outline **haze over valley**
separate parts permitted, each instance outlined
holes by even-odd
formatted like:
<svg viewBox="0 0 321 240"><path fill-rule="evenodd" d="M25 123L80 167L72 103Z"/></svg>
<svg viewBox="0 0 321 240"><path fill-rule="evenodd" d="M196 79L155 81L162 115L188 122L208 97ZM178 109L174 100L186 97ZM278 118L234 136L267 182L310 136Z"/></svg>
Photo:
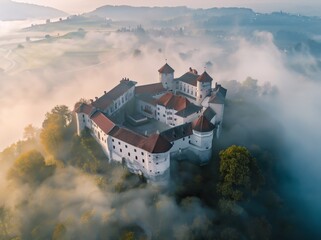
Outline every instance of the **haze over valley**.
<svg viewBox="0 0 321 240"><path fill-rule="evenodd" d="M17 10L17 16L6 15L3 7L13 1L0 1L0 20L16 20L12 21L0 21L0 152L0 213L7 211L10 221L0 215L0 238L43 239L53 238L54 234L59 239L87 239L93 236L97 239L130 239L130 233L138 239L301 239L317 239L320 235L321 197L319 182L321 129L319 124L321 104L320 98L321 84L321 18L282 12L260 13L248 8L218 8L160 7L102 6L78 15L66 15L64 11L48 9L45 16L33 12L40 20L31 19ZM90 140L79 140L74 136L75 130L71 125L64 144L59 149L61 158L48 154L38 140L31 140L24 134L29 123L37 130L45 127L44 121L55 106L66 105L71 111L80 99L93 99L112 89L124 77L136 81L140 85L158 82L158 69L168 62L175 70L175 77L181 76L192 67L201 72L205 70L219 83L228 90L222 136L213 142L213 162L206 168L178 162L171 170L173 181L168 188L160 188L146 184L120 166L106 165L99 149L91 155L85 146L92 146ZM265 179L261 192L245 201L233 203L221 200L216 190L218 175L219 152L233 145L245 146L256 159ZM35 180L13 176L16 159L25 152L34 148L43 153L48 169ZM18 9L26 9L26 5L11 5ZM92 162L81 162L87 155ZM2 227L1 222L6 222L8 228ZM42 8L38 13L45 13Z"/></svg>

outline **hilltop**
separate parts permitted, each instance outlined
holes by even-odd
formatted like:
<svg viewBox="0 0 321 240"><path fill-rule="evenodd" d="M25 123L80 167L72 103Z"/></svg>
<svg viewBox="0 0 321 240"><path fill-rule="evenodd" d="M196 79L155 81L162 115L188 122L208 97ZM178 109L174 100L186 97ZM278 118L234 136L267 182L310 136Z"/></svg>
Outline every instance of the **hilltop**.
<svg viewBox="0 0 321 240"><path fill-rule="evenodd" d="M54 18L58 17L67 16L68 14L64 12L54 8L42 6L31 4L16 2L9 0L2 0L0 3L0 20L5 21L19 20L23 20L31 18Z"/></svg>

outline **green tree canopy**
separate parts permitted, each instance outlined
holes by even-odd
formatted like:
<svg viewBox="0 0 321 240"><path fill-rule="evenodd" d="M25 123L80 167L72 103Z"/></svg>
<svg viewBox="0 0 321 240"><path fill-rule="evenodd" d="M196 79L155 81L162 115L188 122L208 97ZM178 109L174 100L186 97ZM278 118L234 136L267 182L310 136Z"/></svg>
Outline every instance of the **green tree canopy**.
<svg viewBox="0 0 321 240"><path fill-rule="evenodd" d="M259 168L258 168L256 160L245 147L237 146L233 145L225 150L221 151L219 155L220 157L220 165L219 169L220 175L220 181L218 185L218 192L226 199L235 201L239 201L247 197L252 193L256 193L263 182L263 177Z"/></svg>
<svg viewBox="0 0 321 240"><path fill-rule="evenodd" d="M61 158L64 153L64 147L65 139L68 134L67 128L72 118L72 115L67 106L62 105L54 107L51 111L46 114L46 117L43 123L43 128L40 134L41 143L42 143L46 151L50 154L57 158Z"/></svg>
<svg viewBox="0 0 321 240"><path fill-rule="evenodd" d="M19 180L23 182L34 183L39 183L46 179L48 177L52 175L55 168L54 166L47 166L45 162L45 160L41 153L36 150L32 150L27 152L20 155L15 161L12 167L9 172L8 177L11 178Z"/></svg>

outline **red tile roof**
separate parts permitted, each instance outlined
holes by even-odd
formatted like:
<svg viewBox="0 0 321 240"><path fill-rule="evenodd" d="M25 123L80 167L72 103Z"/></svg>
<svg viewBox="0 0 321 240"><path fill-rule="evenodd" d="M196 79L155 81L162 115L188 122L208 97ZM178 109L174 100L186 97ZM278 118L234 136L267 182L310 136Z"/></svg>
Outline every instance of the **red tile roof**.
<svg viewBox="0 0 321 240"><path fill-rule="evenodd" d="M128 80L121 80L121 82L114 88L107 93L102 96L92 103L93 106L100 109L100 110L104 110L112 104L114 100L115 100L121 96L131 88L135 86L136 84L136 82Z"/></svg>
<svg viewBox="0 0 321 240"><path fill-rule="evenodd" d="M153 83L155 84L151 84L139 86L138 85L135 89L135 93L138 94L150 94L155 95L166 91L167 90L163 87L162 83Z"/></svg>
<svg viewBox="0 0 321 240"><path fill-rule="evenodd" d="M168 109L175 109L176 111L180 111L186 108L187 108L190 103L188 99L182 96L173 95L175 94L168 92L170 93L167 93L160 98L157 103L160 105L164 106Z"/></svg>
<svg viewBox="0 0 321 240"><path fill-rule="evenodd" d="M214 79L209 75L208 74L205 70L204 73L197 78L197 81L202 82L210 82Z"/></svg>
<svg viewBox="0 0 321 240"><path fill-rule="evenodd" d="M200 132L209 132L213 130L214 130L215 126L203 115L193 122L192 127L193 125L193 130Z"/></svg>
<svg viewBox="0 0 321 240"><path fill-rule="evenodd" d="M77 109L74 111L78 113L83 113L89 115L91 115L93 113L94 109L95 108L91 105L89 105L85 103L81 103Z"/></svg>
<svg viewBox="0 0 321 240"><path fill-rule="evenodd" d="M172 68L166 63L165 65L158 70L160 72L158 73L163 73L167 74L170 73L174 73L174 69Z"/></svg>
<svg viewBox="0 0 321 240"><path fill-rule="evenodd" d="M99 128L105 133L108 134L115 126L115 124L107 117L102 113L100 112L96 112L96 113L92 115L91 119L92 119L94 123L96 123Z"/></svg>
<svg viewBox="0 0 321 240"><path fill-rule="evenodd" d="M172 145L171 143L167 141L164 137L158 134L153 134L146 140L142 146L143 149L151 153L163 153L167 152L171 149Z"/></svg>
<svg viewBox="0 0 321 240"><path fill-rule="evenodd" d="M134 146L138 147L143 144L143 142L147 139L146 137L134 132L129 130L130 129L122 128L117 126L108 134L111 135L113 137L125 142Z"/></svg>
<svg viewBox="0 0 321 240"><path fill-rule="evenodd" d="M154 153L163 153L169 151L172 146L167 140L158 134L151 135L150 137L146 137L138 134L125 128L121 128L116 126L109 134L113 137L118 139L131 145L146 150L147 152Z"/></svg>

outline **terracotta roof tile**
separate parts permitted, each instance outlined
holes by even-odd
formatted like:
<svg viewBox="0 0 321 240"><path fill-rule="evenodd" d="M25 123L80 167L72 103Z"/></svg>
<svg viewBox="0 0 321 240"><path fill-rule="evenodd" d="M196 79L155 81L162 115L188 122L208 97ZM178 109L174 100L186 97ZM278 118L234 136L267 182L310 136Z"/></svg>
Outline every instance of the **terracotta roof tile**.
<svg viewBox="0 0 321 240"><path fill-rule="evenodd" d="M172 146L170 142L169 142L164 138L158 134L151 135L150 137L147 137L140 135L125 128L116 127L108 134L113 137L125 142L133 146L146 150L147 152L154 153L163 153L169 151Z"/></svg>
<svg viewBox="0 0 321 240"><path fill-rule="evenodd" d="M162 136L158 134L153 134L146 140L142 146L143 149L151 153L163 153L168 152L171 148L172 146L173 145Z"/></svg>
<svg viewBox="0 0 321 240"><path fill-rule="evenodd" d="M168 109L175 109L176 111L180 111L188 107L189 104L190 106L190 103L188 99L182 96L174 95L175 94L168 92L170 93L167 93L160 98L157 103L160 105L164 106Z"/></svg>
<svg viewBox="0 0 321 240"><path fill-rule="evenodd" d="M170 73L174 73L174 69L172 68L166 63L165 65L158 70L160 72L158 73L163 73L167 74Z"/></svg>
<svg viewBox="0 0 321 240"><path fill-rule="evenodd" d="M81 103L77 109L74 111L78 113L83 113L88 115L90 116L93 112L96 109L91 105L89 105L85 103Z"/></svg>
<svg viewBox="0 0 321 240"><path fill-rule="evenodd" d="M214 130L215 126L203 115L193 122L192 127L193 125L193 130L200 132L209 132L213 130Z"/></svg>
<svg viewBox="0 0 321 240"><path fill-rule="evenodd" d="M117 126L108 134L111 136L127 143L134 146L139 147L144 143L147 138L134 132L129 130L130 129L122 128Z"/></svg>
<svg viewBox="0 0 321 240"><path fill-rule="evenodd" d="M101 112L97 112L91 116L91 118L93 121L93 122L97 124L97 125L104 133L109 134L111 130L115 127L115 124L107 117L102 113Z"/></svg>
<svg viewBox="0 0 321 240"><path fill-rule="evenodd" d="M213 79L205 70L202 75L200 75L197 79L197 81L202 82L211 82Z"/></svg>

